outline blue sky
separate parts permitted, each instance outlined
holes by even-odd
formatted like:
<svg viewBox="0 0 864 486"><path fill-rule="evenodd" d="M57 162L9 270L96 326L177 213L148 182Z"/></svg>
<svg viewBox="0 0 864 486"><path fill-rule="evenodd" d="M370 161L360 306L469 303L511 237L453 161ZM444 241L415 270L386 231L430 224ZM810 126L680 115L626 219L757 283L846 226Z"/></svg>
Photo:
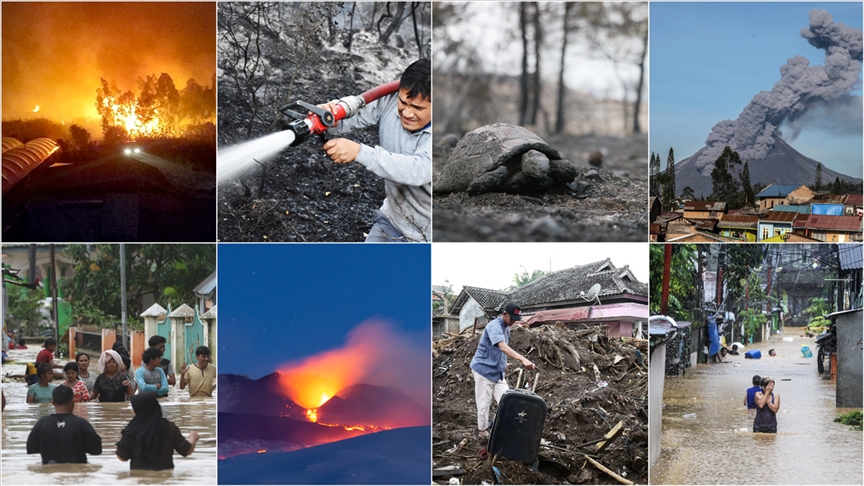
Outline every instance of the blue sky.
<svg viewBox="0 0 864 486"><path fill-rule="evenodd" d="M813 64L823 64L824 52L811 46L799 33L809 25L808 12L814 8L828 10L837 22L862 29L862 3L666 3L652 2L650 6L650 121L650 149L661 154L664 168L669 148L674 148L677 162L690 156L702 147L713 126L722 119L736 119L742 110L759 91L768 91L780 78L779 68L795 55L803 55ZM797 150L835 170L858 177L862 176L862 140L860 118L855 131L832 128L806 127L794 141L789 128L781 125L786 140ZM861 96L861 81L852 95Z"/></svg>
<svg viewBox="0 0 864 486"><path fill-rule="evenodd" d="M218 298L219 326L218 346L220 351L218 367L220 373L244 374L255 379L271 373L285 363L344 346L347 333L368 319L388 320L403 340L429 351L431 364L431 278L429 245L295 244L220 244L218 250L219 294Z"/></svg>

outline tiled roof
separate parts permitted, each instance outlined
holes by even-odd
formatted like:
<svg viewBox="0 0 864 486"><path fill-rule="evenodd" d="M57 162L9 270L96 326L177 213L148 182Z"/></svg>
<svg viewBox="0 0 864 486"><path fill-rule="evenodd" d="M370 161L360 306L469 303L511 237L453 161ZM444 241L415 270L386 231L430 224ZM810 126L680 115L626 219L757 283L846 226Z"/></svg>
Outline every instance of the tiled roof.
<svg viewBox="0 0 864 486"><path fill-rule="evenodd" d="M476 300L483 308L490 309L497 309L507 298L507 293L489 289L465 286L463 290Z"/></svg>
<svg viewBox="0 0 864 486"><path fill-rule="evenodd" d="M523 307L581 300L580 292L587 292L595 284L601 284L600 297L624 294L629 294L648 297L648 284L640 282L633 276L628 267L616 268L608 258L601 261L553 272L513 291L509 296L510 300L520 303Z"/></svg>

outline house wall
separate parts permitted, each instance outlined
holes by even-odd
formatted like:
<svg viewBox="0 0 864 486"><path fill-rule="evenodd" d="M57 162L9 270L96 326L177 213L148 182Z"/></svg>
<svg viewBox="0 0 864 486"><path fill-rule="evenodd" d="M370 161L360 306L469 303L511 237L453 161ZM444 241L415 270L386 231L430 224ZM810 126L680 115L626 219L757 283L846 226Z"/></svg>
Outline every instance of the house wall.
<svg viewBox="0 0 864 486"><path fill-rule="evenodd" d="M811 230L811 237L820 241L831 242L850 242L852 241L848 232L844 232L828 230Z"/></svg>
<svg viewBox="0 0 864 486"><path fill-rule="evenodd" d="M842 313L836 317L837 331L837 368L836 391L836 407L843 408L862 408L862 402L862 364L862 348L860 342L862 338L862 311Z"/></svg>
<svg viewBox="0 0 864 486"><path fill-rule="evenodd" d="M760 199L759 204L759 208L764 210L773 208L776 204L777 205L785 204L785 198L773 197L766 198Z"/></svg>
<svg viewBox="0 0 864 486"><path fill-rule="evenodd" d="M786 198L786 204L800 204L803 202L809 202L814 197L814 193L806 186L802 185L802 186L788 194Z"/></svg>
<svg viewBox="0 0 864 486"><path fill-rule="evenodd" d="M484 328L486 323L485 314L484 310L475 299L469 298L465 305L461 308L459 316L459 332L467 328L473 327L475 322L475 318L480 318Z"/></svg>
<svg viewBox="0 0 864 486"><path fill-rule="evenodd" d="M648 444L649 456L649 467L653 465L661 451L663 394L665 378L665 366L666 344L664 343L654 347L649 356L649 436Z"/></svg>

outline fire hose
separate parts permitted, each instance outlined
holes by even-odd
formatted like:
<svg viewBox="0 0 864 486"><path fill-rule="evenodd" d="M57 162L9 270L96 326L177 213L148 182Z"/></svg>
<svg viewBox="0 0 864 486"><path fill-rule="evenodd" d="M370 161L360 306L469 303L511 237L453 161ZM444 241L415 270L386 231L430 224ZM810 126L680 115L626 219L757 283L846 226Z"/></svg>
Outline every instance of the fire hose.
<svg viewBox="0 0 864 486"><path fill-rule="evenodd" d="M332 112L320 107L299 100L282 107L278 110L294 120L286 128L294 132L295 138L291 146L295 146L303 142L311 135L322 135L329 128L333 126L339 121L353 116L365 105L384 96L397 92L399 88L400 81L396 80L373 88L359 95L347 96L333 102L334 108ZM305 115L291 109L293 108L302 108L308 110L311 114Z"/></svg>

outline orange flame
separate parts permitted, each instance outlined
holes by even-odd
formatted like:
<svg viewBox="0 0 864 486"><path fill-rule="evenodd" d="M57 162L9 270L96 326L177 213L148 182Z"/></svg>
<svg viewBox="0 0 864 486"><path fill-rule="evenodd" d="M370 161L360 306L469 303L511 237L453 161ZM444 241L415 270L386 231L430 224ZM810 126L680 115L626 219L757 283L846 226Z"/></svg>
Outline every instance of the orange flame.
<svg viewBox="0 0 864 486"><path fill-rule="evenodd" d="M165 132L168 128L162 126L158 117L158 110L154 110L154 114L145 118L138 111L138 102L134 100L124 103L120 102L111 96L107 96L101 101L104 107L110 109L113 116L113 125L124 128L127 134L134 138L145 136L154 136Z"/></svg>
<svg viewBox="0 0 864 486"><path fill-rule="evenodd" d="M258 450L257 453L260 454L265 453L268 451L265 449L261 449L263 450Z"/></svg>
<svg viewBox="0 0 864 486"><path fill-rule="evenodd" d="M310 422L317 422L317 410L313 409L309 409L306 413L307 417L308 418Z"/></svg>

